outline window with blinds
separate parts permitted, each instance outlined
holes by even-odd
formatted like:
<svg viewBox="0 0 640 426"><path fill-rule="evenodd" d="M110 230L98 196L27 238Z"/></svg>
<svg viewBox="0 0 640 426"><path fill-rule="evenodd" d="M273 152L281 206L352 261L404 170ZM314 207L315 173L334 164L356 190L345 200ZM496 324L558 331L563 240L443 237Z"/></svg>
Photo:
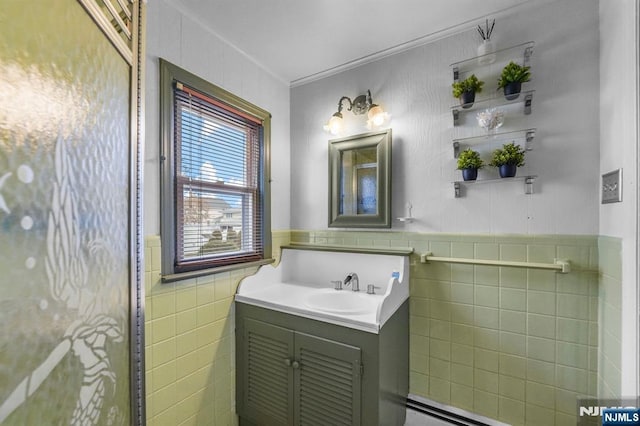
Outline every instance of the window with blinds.
<svg viewBox="0 0 640 426"><path fill-rule="evenodd" d="M162 191L166 198L173 198L171 219L173 240L171 253L173 269L170 274L263 260L268 239L264 237L270 231L265 216L265 183L266 179L265 132L264 118L247 111L247 103L207 83L211 92L199 86L198 80L188 82L172 78L172 133L169 148L171 152L170 188ZM163 237L163 247L168 243Z"/></svg>

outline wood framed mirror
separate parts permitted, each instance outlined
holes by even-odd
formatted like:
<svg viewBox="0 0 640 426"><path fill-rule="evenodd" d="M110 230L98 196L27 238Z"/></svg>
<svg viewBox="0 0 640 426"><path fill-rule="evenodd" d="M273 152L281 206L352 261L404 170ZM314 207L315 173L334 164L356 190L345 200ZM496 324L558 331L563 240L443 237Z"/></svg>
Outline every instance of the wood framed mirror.
<svg viewBox="0 0 640 426"><path fill-rule="evenodd" d="M391 129L387 129L338 139L329 140L329 227L352 228L391 228L391 146L392 136Z"/></svg>

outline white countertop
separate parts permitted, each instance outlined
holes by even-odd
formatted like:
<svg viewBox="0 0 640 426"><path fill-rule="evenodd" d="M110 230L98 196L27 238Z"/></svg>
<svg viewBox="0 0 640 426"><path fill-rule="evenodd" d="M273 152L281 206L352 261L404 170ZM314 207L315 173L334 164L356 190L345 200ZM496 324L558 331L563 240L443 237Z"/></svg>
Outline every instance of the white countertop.
<svg viewBox="0 0 640 426"><path fill-rule="evenodd" d="M288 250L283 251L282 259L279 265L274 267L268 265L261 268L257 274L242 280L235 297L236 301L324 322L356 329L377 334L385 323L409 296L408 283L408 256L344 253L323 253L306 250ZM355 271L360 277L360 292L353 292L348 286L341 290L334 290L331 279L343 279L346 275L345 271ZM319 308L313 300L335 300L340 302L344 301L348 308L342 309L339 302L335 307L323 304L324 308ZM368 283L378 287L373 295L366 293ZM401 272L400 278L389 278L394 270Z"/></svg>

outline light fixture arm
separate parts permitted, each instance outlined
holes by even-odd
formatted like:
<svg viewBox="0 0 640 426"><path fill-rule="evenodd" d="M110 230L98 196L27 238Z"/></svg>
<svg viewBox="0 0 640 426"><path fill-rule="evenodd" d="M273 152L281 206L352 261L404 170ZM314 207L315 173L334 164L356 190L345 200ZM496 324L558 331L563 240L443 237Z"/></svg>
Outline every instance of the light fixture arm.
<svg viewBox="0 0 640 426"><path fill-rule="evenodd" d="M346 96L342 96L339 101L338 104L338 113L341 114L343 107L342 103L346 100L347 102L348 100L349 105L347 109L349 111L351 111L353 104L350 98Z"/></svg>
<svg viewBox="0 0 640 426"><path fill-rule="evenodd" d="M369 119L366 125L376 127L382 125L385 120L388 119L388 114L383 111L381 107L373 103L370 90L366 90L366 94L359 95L352 100L348 96L343 96L339 99L337 112L334 113L325 127L325 130L329 131L334 134L339 133L342 126L343 126L342 121L343 117L342 112L344 108L344 102L347 102L347 110L352 112L355 115L360 115L367 114Z"/></svg>
<svg viewBox="0 0 640 426"><path fill-rule="evenodd" d="M372 101L370 90L367 90L366 95L359 95L352 101L349 97L345 96L341 97L338 103L338 109L337 113L341 115L343 108L343 102L347 100L348 104L347 111L352 111L355 115L360 115L365 113L374 105Z"/></svg>
<svg viewBox="0 0 640 426"><path fill-rule="evenodd" d="M366 101L367 109L369 109L373 104L371 95L370 90L367 90Z"/></svg>

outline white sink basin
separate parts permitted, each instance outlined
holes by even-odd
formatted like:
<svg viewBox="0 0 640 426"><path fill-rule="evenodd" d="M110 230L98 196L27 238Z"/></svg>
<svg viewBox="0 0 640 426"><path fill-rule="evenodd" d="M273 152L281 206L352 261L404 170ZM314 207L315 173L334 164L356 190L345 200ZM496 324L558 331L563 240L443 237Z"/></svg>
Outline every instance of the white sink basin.
<svg viewBox="0 0 640 426"><path fill-rule="evenodd" d="M378 333L381 328L391 316L409 297L409 255L334 252L310 250L284 249L282 253L281 262L277 267L264 266L255 275L244 278L241 282L235 296L236 301L321 321L374 333ZM353 292L350 287L335 291L332 281L343 280L351 272L358 273L361 292ZM375 285L377 294L366 294L367 285ZM395 276L394 271L399 272L399 276Z"/></svg>
<svg viewBox="0 0 640 426"><path fill-rule="evenodd" d="M364 294L358 292L354 292L350 290L328 290L328 291L309 295L306 299L304 303L309 308L321 311L346 315L355 315L364 314L368 312L375 311L380 300L380 296Z"/></svg>

